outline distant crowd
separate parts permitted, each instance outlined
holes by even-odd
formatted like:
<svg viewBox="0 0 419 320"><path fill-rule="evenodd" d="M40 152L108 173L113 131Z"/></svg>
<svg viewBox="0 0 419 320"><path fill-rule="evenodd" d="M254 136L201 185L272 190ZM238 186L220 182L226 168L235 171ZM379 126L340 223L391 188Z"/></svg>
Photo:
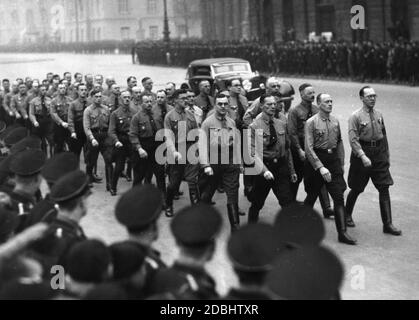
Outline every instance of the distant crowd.
<svg viewBox="0 0 419 320"><path fill-rule="evenodd" d="M385 42L381 43L370 41L351 43L342 41L336 42L277 42L267 45L256 41L224 42L210 42L197 40L195 41L179 41L171 42L169 51L170 55L166 55L167 49L166 45L163 41L147 42L140 42L136 44L136 61L142 64L164 64L168 62L173 65L185 67L194 59L225 57L229 56L249 60L254 70L270 74L289 74L305 76L309 75L314 76L348 78L358 81L389 81L414 85L418 84L419 70L419 46L417 42L400 41L396 42Z"/></svg>

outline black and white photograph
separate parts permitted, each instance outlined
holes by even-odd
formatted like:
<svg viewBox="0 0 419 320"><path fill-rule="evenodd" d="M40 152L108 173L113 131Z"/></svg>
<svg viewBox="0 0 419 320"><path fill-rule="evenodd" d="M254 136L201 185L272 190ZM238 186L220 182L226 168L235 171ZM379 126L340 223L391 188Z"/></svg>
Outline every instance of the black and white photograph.
<svg viewBox="0 0 419 320"><path fill-rule="evenodd" d="M138 300L161 303L151 316L174 316L178 317L264 315L262 300L419 300L419 194L417 186L419 179L419 0L0 0L0 300Z"/></svg>

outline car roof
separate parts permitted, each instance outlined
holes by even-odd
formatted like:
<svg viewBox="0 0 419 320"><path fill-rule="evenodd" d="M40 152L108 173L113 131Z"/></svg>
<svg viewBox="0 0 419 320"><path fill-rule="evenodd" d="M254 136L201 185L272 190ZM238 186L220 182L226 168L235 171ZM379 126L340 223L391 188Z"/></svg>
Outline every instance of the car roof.
<svg viewBox="0 0 419 320"><path fill-rule="evenodd" d="M192 61L189 66L208 65L218 64L233 63L249 63L249 61L243 59L235 58L230 58L226 57L228 58L219 58L203 59Z"/></svg>

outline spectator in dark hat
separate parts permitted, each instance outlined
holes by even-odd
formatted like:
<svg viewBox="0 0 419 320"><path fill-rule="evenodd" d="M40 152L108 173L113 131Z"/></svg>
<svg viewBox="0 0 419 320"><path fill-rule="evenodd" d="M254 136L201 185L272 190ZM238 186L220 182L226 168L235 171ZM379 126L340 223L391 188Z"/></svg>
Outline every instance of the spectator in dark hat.
<svg viewBox="0 0 419 320"><path fill-rule="evenodd" d="M41 148L41 139L35 136L28 136L26 137L15 144L10 148L10 154L15 154L21 151L23 151L29 149L36 149L40 150Z"/></svg>
<svg viewBox="0 0 419 320"><path fill-rule="evenodd" d="M9 148L23 139L28 136L28 131L26 128L22 127L18 127L14 129L4 138L4 144Z"/></svg>
<svg viewBox="0 0 419 320"><path fill-rule="evenodd" d="M279 247L275 241L275 231L273 227L269 225L260 223L261 224L250 224L240 229L230 237L227 246L227 252L232 264L234 270L239 280L239 287L231 289L225 298L229 300L265 300L273 298L264 285L265 278L268 272L272 269L275 257L278 253Z"/></svg>
<svg viewBox="0 0 419 320"><path fill-rule="evenodd" d="M180 250L180 253L172 267L175 270L181 273L192 277L197 284L197 288L195 293L199 299L212 299L218 296L215 289L215 280L205 271L205 266L212 258L215 250L216 242L216 238L220 230L222 223L222 219L220 213L211 206L203 205L197 205L199 206L189 207L182 210L175 216L171 224L171 230L173 235Z"/></svg>
<svg viewBox="0 0 419 320"><path fill-rule="evenodd" d="M98 240L86 240L74 244L69 250L64 259L65 263L64 266L67 274L66 289L66 294L73 297L82 298L93 288L98 284L102 283L110 278L112 270L112 259L111 254L107 246L102 242Z"/></svg>
<svg viewBox="0 0 419 320"><path fill-rule="evenodd" d="M306 206L302 206L299 204L294 204L282 209L281 209L275 219L274 223L276 243L280 245L284 245L289 248L296 248L304 246L316 246L320 245L325 236L325 229L323 221L318 212L311 208Z"/></svg>
<svg viewBox="0 0 419 320"><path fill-rule="evenodd" d="M87 201L88 197L91 193L89 185L89 180L86 174L81 171L73 171L59 178L51 190L50 197L51 201L57 204L57 216L51 221L48 235L43 239L37 242L33 248L35 252L39 257L43 264L46 270L50 270L51 266L61 264L64 256L70 247L75 243L86 240L86 236L79 224L80 220L87 214Z"/></svg>
<svg viewBox="0 0 419 320"><path fill-rule="evenodd" d="M152 244L157 240L158 236L157 220L161 213L163 202L163 196L160 190L151 185L143 185L135 187L123 195L116 204L115 211L116 220L127 229L129 235L129 239L137 243L145 249L146 253L146 282L156 270L167 267L160 257L160 253L152 248Z"/></svg>
<svg viewBox="0 0 419 320"><path fill-rule="evenodd" d="M146 266L145 262L146 254L147 253L145 248L137 243L132 241L125 241L113 244L109 248L112 256L113 272L113 280L117 282L122 287L123 287L126 294L129 299L144 299L144 289L146 277Z"/></svg>
<svg viewBox="0 0 419 320"><path fill-rule="evenodd" d="M51 190L56 181L63 176L78 169L79 169L79 162L77 156L70 152L64 152L59 154L58 154L47 160L41 172L41 174L46 181L50 190ZM42 221L45 222L51 222L57 215L57 211L55 207L55 203L50 198L49 192L40 202L36 203L32 210L29 213L26 223L26 227L30 226Z"/></svg>
<svg viewBox="0 0 419 320"><path fill-rule="evenodd" d="M21 221L17 231L20 232L26 218L26 214L30 211L37 202L36 195L39 191L42 180L40 173L46 161L46 156L41 150L31 149L26 149L12 156L10 160L9 170L15 175L15 185L13 190L10 194L12 201L12 207L14 211L19 213Z"/></svg>
<svg viewBox="0 0 419 320"><path fill-rule="evenodd" d="M271 291L276 295L278 299L299 300L328 300L335 299L342 283L344 272L343 266L335 254L328 249L320 247L306 247L295 250L286 250L279 256L274 268L269 273L266 278L266 284Z"/></svg>

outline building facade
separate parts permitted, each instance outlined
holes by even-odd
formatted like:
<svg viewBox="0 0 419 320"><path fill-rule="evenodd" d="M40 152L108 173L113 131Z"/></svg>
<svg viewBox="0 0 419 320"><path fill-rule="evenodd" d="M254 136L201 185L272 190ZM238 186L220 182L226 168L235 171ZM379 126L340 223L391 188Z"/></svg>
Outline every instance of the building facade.
<svg viewBox="0 0 419 320"><path fill-rule="evenodd" d="M63 38L65 42L80 42L110 40L157 40L163 38L164 9L163 0L65 0L65 6L66 18ZM167 0L167 7L171 37L177 38L192 37L202 37L201 28L199 6L194 0Z"/></svg>
<svg viewBox="0 0 419 320"><path fill-rule="evenodd" d="M59 28L60 22L63 18L62 4L65 0L40 0L36 1L26 0L0 0L0 45L14 44L19 43L27 43L41 41L59 41L60 37Z"/></svg>
<svg viewBox="0 0 419 320"><path fill-rule="evenodd" d="M306 40L311 32L319 36L323 33L332 32L335 39L343 39L349 41L365 40L384 41L392 40L394 36L401 36L415 41L419 40L419 1L414 0L266 0L201 0L202 23L203 27L202 31L204 38L212 40L226 40L259 39L269 42L293 39L298 40ZM351 25L352 15L351 8L356 5L361 5L365 10L365 30L352 30Z"/></svg>

